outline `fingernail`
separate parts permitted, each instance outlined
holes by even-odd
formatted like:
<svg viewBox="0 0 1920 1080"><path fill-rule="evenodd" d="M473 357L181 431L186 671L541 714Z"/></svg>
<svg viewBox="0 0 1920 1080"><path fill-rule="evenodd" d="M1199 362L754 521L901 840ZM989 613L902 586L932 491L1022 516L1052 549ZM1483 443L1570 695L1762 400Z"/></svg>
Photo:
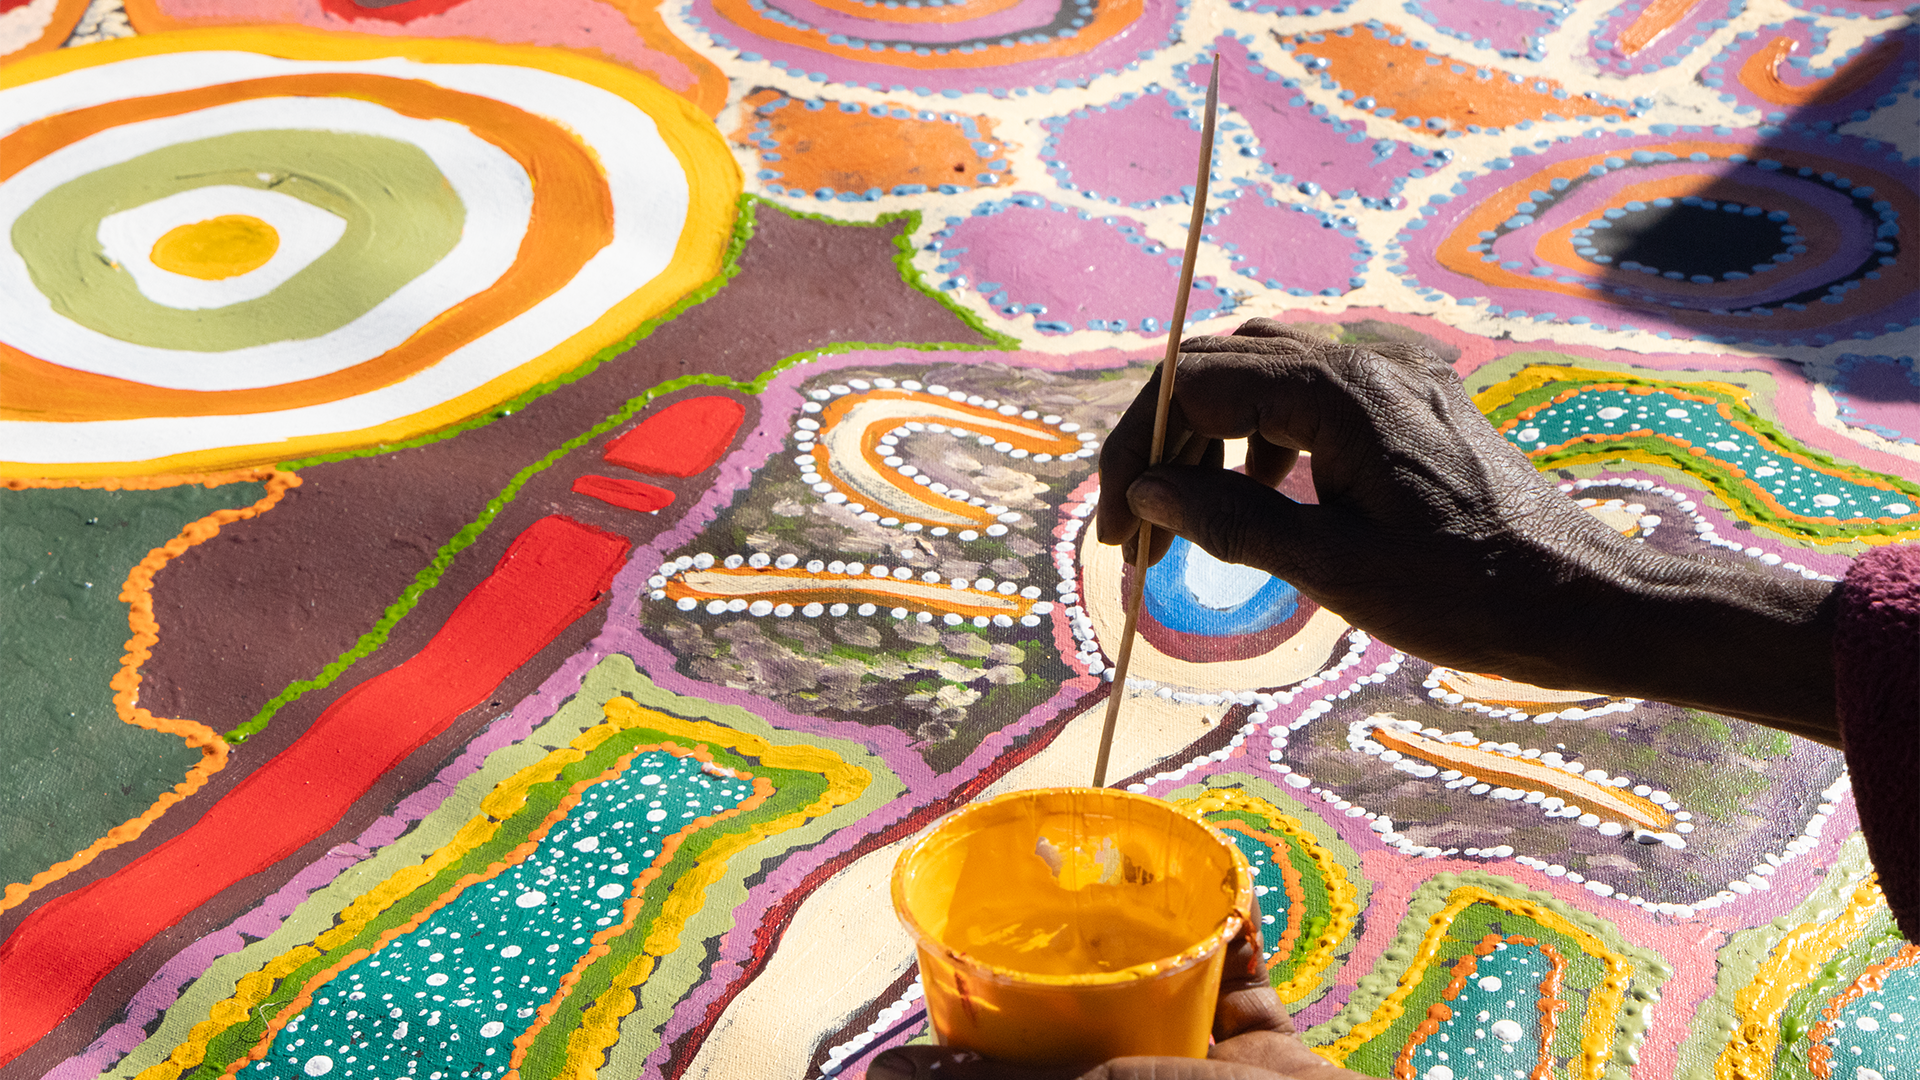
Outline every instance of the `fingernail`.
<svg viewBox="0 0 1920 1080"><path fill-rule="evenodd" d="M896 1051L890 1050L876 1057L869 1065L866 1071L867 1080L913 1080L917 1073L917 1069L912 1059Z"/></svg>
<svg viewBox="0 0 1920 1080"><path fill-rule="evenodd" d="M1179 522L1180 498L1174 486L1166 481L1150 475L1144 475L1134 481L1127 493L1128 503L1136 515L1158 526L1175 527Z"/></svg>

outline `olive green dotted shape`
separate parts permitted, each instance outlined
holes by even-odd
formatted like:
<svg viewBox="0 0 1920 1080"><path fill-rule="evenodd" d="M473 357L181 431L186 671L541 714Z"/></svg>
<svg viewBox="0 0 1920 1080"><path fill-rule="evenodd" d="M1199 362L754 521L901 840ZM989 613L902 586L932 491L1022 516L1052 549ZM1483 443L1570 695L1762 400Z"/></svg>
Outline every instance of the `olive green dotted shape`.
<svg viewBox="0 0 1920 1080"><path fill-rule="evenodd" d="M417 146L384 136L309 130L264 130L241 132L170 146L75 178L47 193L17 218L10 237L36 284L58 313L98 333L139 345L194 352L221 352L277 342L314 339L353 322L443 259L460 240L466 209L431 158ZM348 224L337 244L266 296L213 309L182 310L155 303L140 292L131 274L109 260L96 236L102 218L181 192L214 185L232 185L287 194L343 218Z"/></svg>
<svg viewBox="0 0 1920 1080"><path fill-rule="evenodd" d="M186 486L140 491L69 489L0 490L0 654L0 775L0 884L23 883L139 814L180 781L202 756L176 736L127 724L116 713L110 681L118 672L130 633L126 605L119 597L129 570L188 524L217 510L249 506L262 497L264 485L247 481L213 488Z"/></svg>

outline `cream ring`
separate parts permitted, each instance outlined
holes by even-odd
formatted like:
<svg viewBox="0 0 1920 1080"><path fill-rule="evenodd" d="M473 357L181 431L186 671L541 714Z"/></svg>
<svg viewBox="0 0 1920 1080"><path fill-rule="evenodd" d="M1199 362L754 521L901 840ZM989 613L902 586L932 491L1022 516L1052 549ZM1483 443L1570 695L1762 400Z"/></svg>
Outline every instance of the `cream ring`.
<svg viewBox="0 0 1920 1080"><path fill-rule="evenodd" d="M183 310L203 310L221 307L267 295L331 248L345 232L347 224L344 218L289 195L232 185L215 185L177 193L101 219L97 235L106 254L130 274L141 293L156 303ZM154 244L174 227L227 214L246 214L268 223L279 235L279 247L266 263L251 271L225 279L203 280L163 269L150 259Z"/></svg>

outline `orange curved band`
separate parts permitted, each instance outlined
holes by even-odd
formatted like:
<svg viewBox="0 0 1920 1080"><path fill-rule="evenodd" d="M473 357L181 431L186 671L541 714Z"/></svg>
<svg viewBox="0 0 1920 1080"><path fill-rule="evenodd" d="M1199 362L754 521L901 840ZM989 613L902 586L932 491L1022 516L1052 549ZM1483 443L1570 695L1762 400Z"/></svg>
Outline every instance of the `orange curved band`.
<svg viewBox="0 0 1920 1080"><path fill-rule="evenodd" d="M433 318L401 345L359 365L316 378L258 389L215 391L169 389L73 370L0 343L0 382L7 387L0 420L75 421L261 413L339 400L402 380L433 365L452 350L495 329L562 287L612 236L612 196L594 158L558 125L503 103L417 81L356 74L276 76L112 103L56 115L26 126L0 140L0 181L72 142L122 124L183 113L233 101L274 96L347 96L375 102L408 116L459 121L512 156L534 181L535 200L529 227L515 262L492 286Z"/></svg>

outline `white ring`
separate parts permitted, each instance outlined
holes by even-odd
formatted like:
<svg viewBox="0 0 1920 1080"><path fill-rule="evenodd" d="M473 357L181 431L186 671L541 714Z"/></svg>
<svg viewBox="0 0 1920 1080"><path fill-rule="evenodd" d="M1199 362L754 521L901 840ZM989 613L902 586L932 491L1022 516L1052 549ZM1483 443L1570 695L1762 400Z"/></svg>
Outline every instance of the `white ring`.
<svg viewBox="0 0 1920 1080"><path fill-rule="evenodd" d="M347 220L301 199L274 191L228 185L214 185L180 192L101 219L97 232L105 254L130 274L141 293L155 303L185 311L217 308L265 296L329 250L346 231ZM278 236L278 247L266 262L250 271L222 279L204 280L164 269L152 262L151 251L161 238L179 225L242 213L266 222Z"/></svg>
<svg viewBox="0 0 1920 1080"><path fill-rule="evenodd" d="M462 125L444 120L420 120L367 101L341 98L270 98L245 101L114 127L73 143L26 167L0 187L0 229L9 233L16 219L44 195L68 181L178 143L249 131L324 130L383 136L416 146L431 158L464 206L467 226L448 255L361 316L315 339L279 341L220 352L167 349L124 341L83 326L58 313L31 280L25 260L10 246L0 247L0 324L8 344L49 362L104 376L173 389L203 391L255 389L324 376L372 359L396 347L440 313L490 287L512 265L531 219L532 183L516 160Z"/></svg>

